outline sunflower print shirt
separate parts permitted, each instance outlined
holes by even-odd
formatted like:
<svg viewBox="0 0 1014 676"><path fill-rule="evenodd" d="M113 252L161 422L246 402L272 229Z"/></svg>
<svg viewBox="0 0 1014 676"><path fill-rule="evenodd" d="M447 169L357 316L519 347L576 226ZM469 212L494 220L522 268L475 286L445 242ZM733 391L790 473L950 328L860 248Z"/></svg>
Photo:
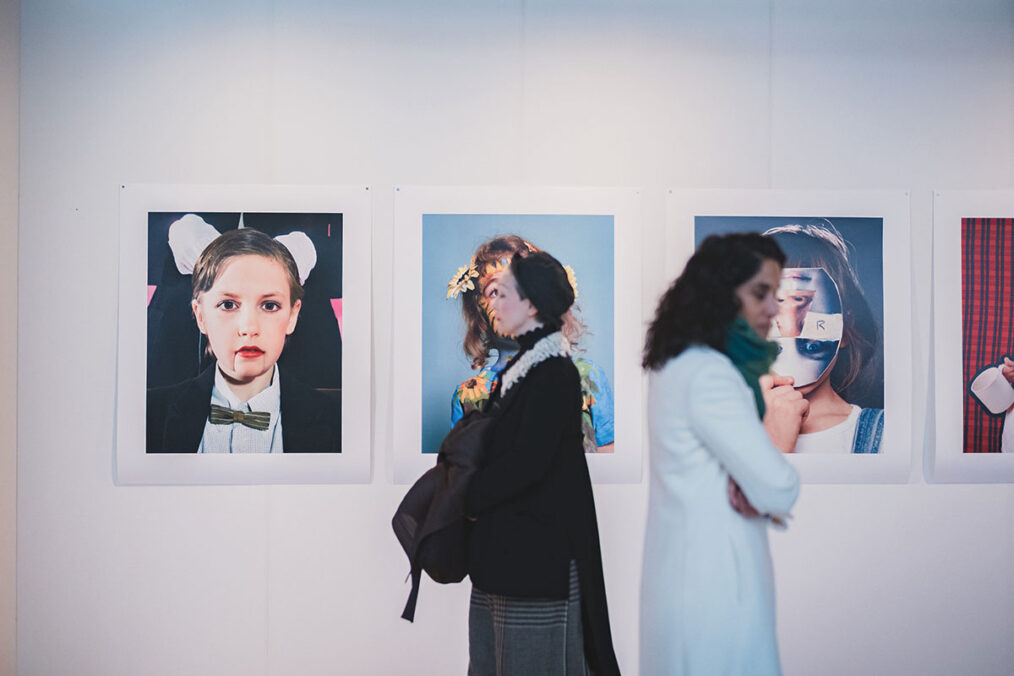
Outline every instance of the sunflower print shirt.
<svg viewBox="0 0 1014 676"><path fill-rule="evenodd" d="M573 360L579 372L582 391L582 424L585 452L590 453L598 452L599 447L614 443L614 405L612 388L604 371L594 362L576 356ZM494 362L458 385L452 396L451 409L451 427L467 413L475 409L483 409L490 395L490 389L505 364L499 367Z"/></svg>

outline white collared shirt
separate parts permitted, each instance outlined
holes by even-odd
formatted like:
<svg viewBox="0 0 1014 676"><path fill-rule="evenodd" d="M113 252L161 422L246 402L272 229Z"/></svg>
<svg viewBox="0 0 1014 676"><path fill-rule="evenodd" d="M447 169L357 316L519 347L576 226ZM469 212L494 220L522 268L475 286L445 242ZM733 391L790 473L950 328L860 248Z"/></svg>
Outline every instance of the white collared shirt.
<svg viewBox="0 0 1014 676"><path fill-rule="evenodd" d="M216 365L214 386L212 392L211 403L227 407L234 410L266 412L270 413L269 429L263 431L254 429L240 423L222 424L213 424L207 419L198 453L283 453L282 428L280 417L280 399L279 370L276 363L270 385L244 403L233 393L221 372Z"/></svg>

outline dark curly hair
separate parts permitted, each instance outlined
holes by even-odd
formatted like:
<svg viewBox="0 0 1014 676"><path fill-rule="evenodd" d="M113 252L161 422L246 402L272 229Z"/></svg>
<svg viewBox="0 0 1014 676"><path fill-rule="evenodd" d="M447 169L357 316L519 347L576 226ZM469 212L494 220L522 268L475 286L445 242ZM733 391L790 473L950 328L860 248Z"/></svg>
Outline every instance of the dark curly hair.
<svg viewBox="0 0 1014 676"><path fill-rule="evenodd" d="M726 329L740 311L735 289L757 274L765 260L773 260L782 266L786 257L774 240L756 233L735 233L707 237L688 261L682 273L662 296L647 332L642 363L645 369L656 370L694 344L704 344L720 351L725 349Z"/></svg>
<svg viewBox="0 0 1014 676"><path fill-rule="evenodd" d="M849 246L834 225L826 219L813 219L768 229L764 234L774 239L785 252L788 267L808 267L823 268L836 284L841 297L843 313L843 333L837 360L830 376L831 387L847 401L861 406L879 408L883 406L883 389L877 385L883 382L883 363L879 328L852 265Z"/></svg>

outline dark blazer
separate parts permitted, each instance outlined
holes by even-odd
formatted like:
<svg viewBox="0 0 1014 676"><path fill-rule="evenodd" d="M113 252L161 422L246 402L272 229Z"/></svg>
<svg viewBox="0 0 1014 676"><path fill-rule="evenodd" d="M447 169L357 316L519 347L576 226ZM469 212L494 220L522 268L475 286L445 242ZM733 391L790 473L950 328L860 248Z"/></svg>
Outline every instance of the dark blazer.
<svg viewBox="0 0 1014 676"><path fill-rule="evenodd" d="M573 558L578 566L586 656L594 674L619 674L611 640L593 492L584 452L581 422L581 391L579 373L569 357L552 357L537 364L501 399L498 386L489 406L500 411L487 436L485 465L473 476L467 496L466 511L475 518L469 550L469 573L474 585L484 592L516 597L566 599L569 591L569 563ZM539 331L535 339L549 332Z"/></svg>
<svg viewBox="0 0 1014 676"><path fill-rule="evenodd" d="M197 377L172 386L149 389L147 393L147 453L197 453L209 413L216 366L214 363ZM341 390L337 392L337 401L301 383L283 370L279 370L283 449L285 453L320 452L341 452Z"/></svg>

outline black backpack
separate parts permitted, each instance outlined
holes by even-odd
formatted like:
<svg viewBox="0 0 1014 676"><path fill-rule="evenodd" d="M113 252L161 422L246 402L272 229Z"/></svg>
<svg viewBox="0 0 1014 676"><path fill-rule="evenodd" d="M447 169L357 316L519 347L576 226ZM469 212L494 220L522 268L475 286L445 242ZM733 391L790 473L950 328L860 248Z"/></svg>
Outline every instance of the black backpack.
<svg viewBox="0 0 1014 676"><path fill-rule="evenodd" d="M426 471L410 488L392 518L393 530L409 559L412 588L402 617L413 622L421 575L423 569L435 582L443 584L460 582L468 573L468 541L472 523L465 516L465 499L471 475L478 469L484 449L486 433L494 417L491 413L474 410L458 421L442 442L435 467Z"/></svg>

